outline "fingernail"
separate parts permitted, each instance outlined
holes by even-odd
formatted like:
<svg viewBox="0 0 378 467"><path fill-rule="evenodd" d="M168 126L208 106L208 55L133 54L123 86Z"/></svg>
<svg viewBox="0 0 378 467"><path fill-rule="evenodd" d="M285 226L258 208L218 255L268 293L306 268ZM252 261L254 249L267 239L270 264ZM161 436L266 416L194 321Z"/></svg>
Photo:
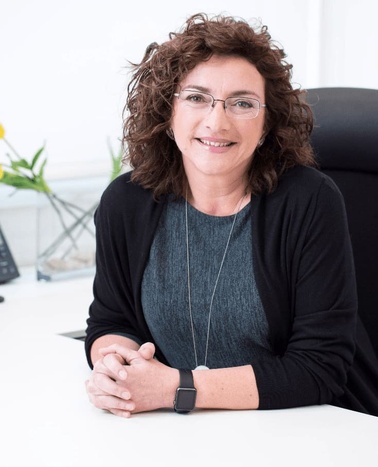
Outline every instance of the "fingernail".
<svg viewBox="0 0 378 467"><path fill-rule="evenodd" d="M126 371L122 370L119 372L119 375L120 379L124 379L123 380L127 378L127 374Z"/></svg>

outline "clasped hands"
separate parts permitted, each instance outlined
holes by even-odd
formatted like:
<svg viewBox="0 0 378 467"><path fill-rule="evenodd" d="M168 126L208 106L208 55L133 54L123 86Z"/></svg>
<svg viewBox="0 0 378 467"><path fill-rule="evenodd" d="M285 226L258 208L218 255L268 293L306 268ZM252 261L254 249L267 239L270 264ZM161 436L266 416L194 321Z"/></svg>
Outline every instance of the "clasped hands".
<svg viewBox="0 0 378 467"><path fill-rule="evenodd" d="M165 365L154 358L155 346L151 343L146 343L136 350L117 344L111 345L100 350L101 357L95 362L93 370L89 378L86 382L86 390L90 401L96 407L110 412L115 415L126 417L130 417L132 413L155 410L159 408L173 406L174 395L179 379L178 371Z"/></svg>

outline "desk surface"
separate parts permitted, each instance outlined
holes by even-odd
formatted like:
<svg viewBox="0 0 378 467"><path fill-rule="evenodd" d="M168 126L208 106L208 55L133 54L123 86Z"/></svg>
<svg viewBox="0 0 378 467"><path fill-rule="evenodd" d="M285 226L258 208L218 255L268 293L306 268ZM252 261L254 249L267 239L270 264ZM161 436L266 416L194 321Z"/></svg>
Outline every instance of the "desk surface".
<svg viewBox="0 0 378 467"><path fill-rule="evenodd" d="M33 276L22 277L14 281L0 286L0 294L5 296L5 302L0 303L0 353L2 358L0 392L0 425L2 436L0 444L0 465L6 467L34 466L43 467L89 467L120 465L180 467L209 465L220 467L247 466L270 467L276 465L295 467L346 467L360 465L364 467L378 467L378 418L328 406L310 407L276 411L200 411L185 415L178 415L169 410L135 415L129 419L122 419L94 408L89 402L85 392L84 381L89 373L84 353L83 342L61 335L70 332L84 329L91 296L92 279L88 277L49 283L37 282Z"/></svg>

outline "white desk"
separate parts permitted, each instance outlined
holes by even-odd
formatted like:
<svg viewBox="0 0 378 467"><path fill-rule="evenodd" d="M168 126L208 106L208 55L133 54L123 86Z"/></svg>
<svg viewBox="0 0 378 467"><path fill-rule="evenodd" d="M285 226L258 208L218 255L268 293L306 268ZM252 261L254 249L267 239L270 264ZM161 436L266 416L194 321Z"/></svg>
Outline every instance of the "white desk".
<svg viewBox="0 0 378 467"><path fill-rule="evenodd" d="M328 406L276 411L198 411L185 416L166 411L134 415L131 419L122 419L94 408L89 402L85 392L84 381L89 373L84 353L83 342L59 334L84 329L88 306L91 300L91 277L47 283L38 283L35 278L22 277L0 287L0 295L5 295L5 302L0 304L0 344L1 366L0 399L0 466L5 467L51 467L160 466L201 467L205 465L221 467L246 466L271 467L276 465L292 467L378 467L378 418Z"/></svg>

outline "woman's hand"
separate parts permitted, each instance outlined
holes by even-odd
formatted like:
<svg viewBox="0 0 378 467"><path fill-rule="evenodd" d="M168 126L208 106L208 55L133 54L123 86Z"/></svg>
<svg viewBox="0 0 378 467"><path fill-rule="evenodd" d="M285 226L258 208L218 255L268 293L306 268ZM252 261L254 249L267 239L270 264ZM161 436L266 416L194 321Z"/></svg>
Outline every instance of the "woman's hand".
<svg viewBox="0 0 378 467"><path fill-rule="evenodd" d="M91 376L86 382L86 389L90 400L95 407L106 410L116 415L127 417L134 413L153 410L164 407L172 407L175 393L179 379L178 371L166 366L154 359L155 348L152 343L145 343L137 351L116 343L100 350L102 357L95 362Z"/></svg>

